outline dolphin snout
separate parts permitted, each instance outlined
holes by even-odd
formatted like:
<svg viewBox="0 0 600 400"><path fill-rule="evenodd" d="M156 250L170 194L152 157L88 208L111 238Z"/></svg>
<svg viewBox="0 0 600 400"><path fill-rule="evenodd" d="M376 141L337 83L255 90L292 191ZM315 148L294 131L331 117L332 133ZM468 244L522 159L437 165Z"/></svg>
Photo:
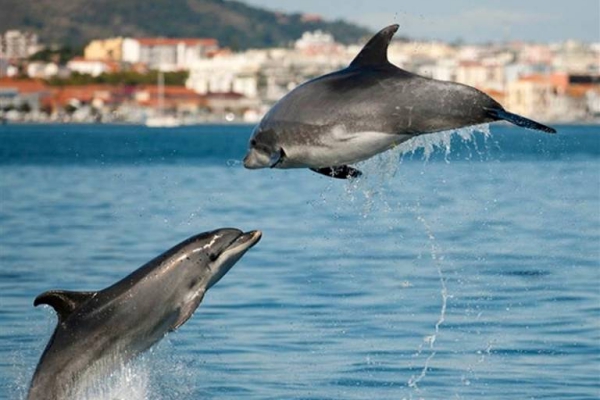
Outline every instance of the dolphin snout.
<svg viewBox="0 0 600 400"><path fill-rule="evenodd" d="M245 250L255 245L261 239L262 231L254 230L248 232L244 232L235 228L223 228L216 231L215 232L217 238L213 244L214 251L219 254L235 248L244 248Z"/></svg>
<svg viewBox="0 0 600 400"><path fill-rule="evenodd" d="M252 169L251 163L250 160L250 154L249 154L244 157L243 162L244 167L248 169Z"/></svg>
<svg viewBox="0 0 600 400"><path fill-rule="evenodd" d="M252 230L254 231L247 232L242 235L238 238L238 242L244 243L249 242L250 246L254 246L255 244L259 242L262 237L262 232L258 230Z"/></svg>
<svg viewBox="0 0 600 400"><path fill-rule="evenodd" d="M244 157L243 162L243 164L245 168L250 169L255 169L264 168L264 166L259 162L257 157L251 152L250 152Z"/></svg>

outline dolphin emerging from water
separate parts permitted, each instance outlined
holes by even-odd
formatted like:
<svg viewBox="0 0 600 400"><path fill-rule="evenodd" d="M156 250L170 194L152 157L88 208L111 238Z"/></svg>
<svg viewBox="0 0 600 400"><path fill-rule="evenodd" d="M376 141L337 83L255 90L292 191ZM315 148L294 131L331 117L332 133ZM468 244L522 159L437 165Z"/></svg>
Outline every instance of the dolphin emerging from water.
<svg viewBox="0 0 600 400"><path fill-rule="evenodd" d="M554 129L505 110L500 104L479 90L462 84L431 79L417 75L394 66L387 60L387 48L399 25L391 25L378 32L365 46L347 68L309 81L294 89L273 106L253 132L244 164L245 168L309 168L313 171L337 178L359 177L360 172L348 165L364 160L389 149L417 135L456 129L468 126L502 120L527 128L554 133Z"/></svg>
<svg viewBox="0 0 600 400"><path fill-rule="evenodd" d="M28 400L49 400L70 399L79 388L92 378L105 375L158 342L166 333L175 330L189 319L201 302L207 290L220 280L241 257L244 253L258 242L262 232L256 231L244 233L239 230L226 228L200 234L190 238L157 257L112 286L97 292L50 291L41 294L34 300L34 305L46 304L52 306L58 314L58 323L36 369L29 389Z"/></svg>

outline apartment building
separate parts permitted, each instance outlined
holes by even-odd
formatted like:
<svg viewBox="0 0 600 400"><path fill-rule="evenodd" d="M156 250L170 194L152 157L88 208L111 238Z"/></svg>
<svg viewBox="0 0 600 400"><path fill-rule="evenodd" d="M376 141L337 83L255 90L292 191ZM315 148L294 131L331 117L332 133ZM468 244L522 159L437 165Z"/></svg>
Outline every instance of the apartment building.
<svg viewBox="0 0 600 400"><path fill-rule="evenodd" d="M122 61L135 64L138 63L146 64L150 69L158 69L164 71L171 71L184 70L199 60L207 57L218 50L218 41L215 39L191 38L125 38L123 41L123 52Z"/></svg>
<svg viewBox="0 0 600 400"><path fill-rule="evenodd" d="M122 62L123 60L123 44L124 38L120 37L112 38L100 40L93 40L84 48L84 58L88 60L100 60Z"/></svg>
<svg viewBox="0 0 600 400"><path fill-rule="evenodd" d="M38 43L38 36L31 32L23 32L16 30L9 30L0 35L0 56L9 59L24 59L40 50L40 47Z"/></svg>

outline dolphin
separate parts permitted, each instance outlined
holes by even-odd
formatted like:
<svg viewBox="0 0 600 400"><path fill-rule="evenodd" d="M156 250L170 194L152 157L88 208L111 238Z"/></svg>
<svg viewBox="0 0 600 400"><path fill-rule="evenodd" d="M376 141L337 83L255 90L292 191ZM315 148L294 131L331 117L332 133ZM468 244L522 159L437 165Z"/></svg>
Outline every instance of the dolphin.
<svg viewBox="0 0 600 400"><path fill-rule="evenodd" d="M58 317L57 326L36 368L28 393L28 400L50 400L69 399L89 382L106 375L156 343L168 333L178 328L190 318L202 300L207 290L217 283L244 254L261 239L261 231L244 233L237 229L225 228L196 235L186 240L160 255L115 284L97 292L49 291L39 295L34 301L34 305L46 304L54 308Z"/></svg>
<svg viewBox="0 0 600 400"><path fill-rule="evenodd" d="M519 126L555 134L555 129L507 111L500 104L484 93L467 85L427 78L401 69L387 61L387 48L399 25L390 25L373 36L347 68L311 80L295 88L276 103L256 127L249 141L249 148L243 162L246 168L309 168L316 172L336 178L350 178L359 176L360 172L349 165L372 157L418 135L504 120Z"/></svg>

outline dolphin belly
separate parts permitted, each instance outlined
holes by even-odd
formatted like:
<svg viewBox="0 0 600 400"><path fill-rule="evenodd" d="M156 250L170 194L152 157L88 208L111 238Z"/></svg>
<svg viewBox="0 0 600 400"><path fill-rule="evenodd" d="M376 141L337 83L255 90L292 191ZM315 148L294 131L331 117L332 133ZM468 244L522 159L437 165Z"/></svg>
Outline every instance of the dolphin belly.
<svg viewBox="0 0 600 400"><path fill-rule="evenodd" d="M409 139L412 135L400 135L374 131L348 132L344 127L334 127L328 134L321 137L319 141L302 145L297 145L286 151L288 160L281 168L295 168L300 167L319 168L351 164L365 160L377 154L385 151Z"/></svg>

